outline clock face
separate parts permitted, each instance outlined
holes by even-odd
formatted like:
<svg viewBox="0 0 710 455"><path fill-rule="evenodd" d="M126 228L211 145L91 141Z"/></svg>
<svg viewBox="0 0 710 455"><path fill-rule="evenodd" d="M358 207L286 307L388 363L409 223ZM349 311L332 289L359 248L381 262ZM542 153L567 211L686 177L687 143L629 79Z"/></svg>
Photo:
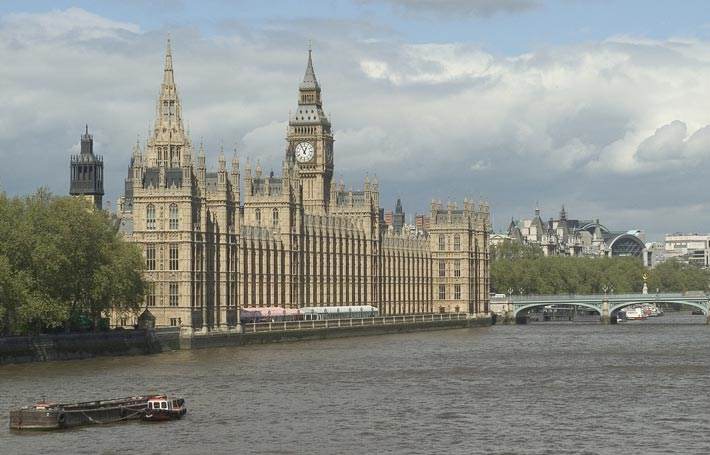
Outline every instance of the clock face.
<svg viewBox="0 0 710 455"><path fill-rule="evenodd" d="M314 147L311 143L307 142L301 142L296 145L295 150L295 156L298 162L304 163L309 161L313 158L314 154Z"/></svg>

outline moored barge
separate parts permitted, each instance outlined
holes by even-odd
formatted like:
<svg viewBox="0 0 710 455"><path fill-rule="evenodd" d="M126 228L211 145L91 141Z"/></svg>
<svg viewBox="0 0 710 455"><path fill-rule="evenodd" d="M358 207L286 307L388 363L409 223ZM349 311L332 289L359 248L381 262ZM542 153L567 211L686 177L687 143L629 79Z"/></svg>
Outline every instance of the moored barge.
<svg viewBox="0 0 710 455"><path fill-rule="evenodd" d="M145 419L149 401L159 397L168 401L166 395L143 395L116 399L91 401L76 403L55 403L43 401L35 404L10 411L10 428L17 430L46 430L68 428L87 425L106 424L121 422L131 420ZM184 410L184 400L179 399L182 406ZM171 402L178 399L170 399Z"/></svg>

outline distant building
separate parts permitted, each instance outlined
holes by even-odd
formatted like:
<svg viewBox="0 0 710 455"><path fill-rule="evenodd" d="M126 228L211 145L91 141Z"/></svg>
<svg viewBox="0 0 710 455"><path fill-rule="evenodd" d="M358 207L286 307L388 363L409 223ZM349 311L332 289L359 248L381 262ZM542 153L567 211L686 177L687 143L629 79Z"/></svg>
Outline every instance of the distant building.
<svg viewBox="0 0 710 455"><path fill-rule="evenodd" d="M393 215L393 226L395 233L401 233L404 225L405 218L405 214L403 210L401 201L398 197L396 204L395 211Z"/></svg>
<svg viewBox="0 0 710 455"><path fill-rule="evenodd" d="M647 242L646 245L646 259L645 264L652 268L658 264L664 262L668 256L667 255L665 249L665 242Z"/></svg>
<svg viewBox="0 0 710 455"><path fill-rule="evenodd" d="M394 219L393 212L390 210L386 211L384 211L384 215L383 220L385 225L389 227L389 226L393 226Z"/></svg>
<svg viewBox="0 0 710 455"><path fill-rule="evenodd" d="M682 262L705 268L710 266L710 234L687 234L675 233L675 234L666 234L664 244L664 259L676 258Z"/></svg>
<svg viewBox="0 0 710 455"><path fill-rule="evenodd" d="M551 218L545 222L541 217L539 208L535 210L533 219L511 220L507 234L512 239L526 244L539 245L546 256L556 255L575 256L630 256L643 258L644 264L648 265L648 258L645 252L645 235L643 231L635 229L623 231L612 231L600 223L598 219L593 220L569 219L563 205L557 219Z"/></svg>
<svg viewBox="0 0 710 455"><path fill-rule="evenodd" d="M426 215L422 215L418 214L415 217L415 225L417 229L418 230L422 231L426 231L429 229L430 225L430 217Z"/></svg>
<svg viewBox="0 0 710 455"><path fill-rule="evenodd" d="M85 132L81 137L81 143L80 154L71 156L70 163L70 195L88 200L95 208L100 210L102 207L102 199L104 194L103 181L103 160L101 156L94 155L93 150L93 136L88 133L88 126L87 124Z"/></svg>
<svg viewBox="0 0 710 455"><path fill-rule="evenodd" d="M508 241L512 240L511 236L505 233L492 233L489 240L491 246L496 246Z"/></svg>

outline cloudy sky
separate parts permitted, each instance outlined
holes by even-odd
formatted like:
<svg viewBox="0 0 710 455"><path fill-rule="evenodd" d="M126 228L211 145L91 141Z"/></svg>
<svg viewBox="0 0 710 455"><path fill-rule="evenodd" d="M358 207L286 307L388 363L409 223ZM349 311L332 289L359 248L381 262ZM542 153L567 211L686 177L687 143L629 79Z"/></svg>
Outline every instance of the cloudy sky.
<svg viewBox="0 0 710 455"><path fill-rule="evenodd" d="M313 46L315 68L335 131L337 175L348 185L360 186L366 174L378 176L386 206L401 196L407 212L424 212L432 198L461 200L465 196L490 201L496 230L505 226L511 217L528 217L538 202L544 217L555 215L564 202L571 217L598 218L612 229L642 228L653 240L673 231L710 232L710 16L705 1L521 0L443 0L199 1L140 0L68 2L60 1L2 1L0 9L0 183L8 194L25 194L43 185L60 194L68 192L68 156L78 149L79 135L87 122L106 161L106 198L113 202L119 197L133 142L145 139L161 80L165 37L172 34L176 79L194 143L203 140L213 164L221 144L269 168L280 169L288 112L296 106L297 86L304 72L309 39Z"/></svg>

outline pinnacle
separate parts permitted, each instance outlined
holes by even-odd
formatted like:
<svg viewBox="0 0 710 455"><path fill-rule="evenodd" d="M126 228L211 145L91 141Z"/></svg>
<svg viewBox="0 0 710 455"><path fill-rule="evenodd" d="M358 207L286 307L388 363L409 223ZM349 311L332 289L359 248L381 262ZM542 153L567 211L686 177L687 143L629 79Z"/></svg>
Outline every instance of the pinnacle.
<svg viewBox="0 0 710 455"><path fill-rule="evenodd" d="M316 89L319 87L318 84L313 67L312 58L312 51L309 47L308 55L308 59L306 71L304 75L304 78L300 86L301 89Z"/></svg>
<svg viewBox="0 0 710 455"><path fill-rule="evenodd" d="M171 45L171 40L169 36L168 36L166 44L165 62L164 71L164 79L163 83L167 85L174 85L173 68L172 56Z"/></svg>
<svg viewBox="0 0 710 455"><path fill-rule="evenodd" d="M202 138L200 142L199 155L200 157L204 157L205 155L204 143L202 142Z"/></svg>

